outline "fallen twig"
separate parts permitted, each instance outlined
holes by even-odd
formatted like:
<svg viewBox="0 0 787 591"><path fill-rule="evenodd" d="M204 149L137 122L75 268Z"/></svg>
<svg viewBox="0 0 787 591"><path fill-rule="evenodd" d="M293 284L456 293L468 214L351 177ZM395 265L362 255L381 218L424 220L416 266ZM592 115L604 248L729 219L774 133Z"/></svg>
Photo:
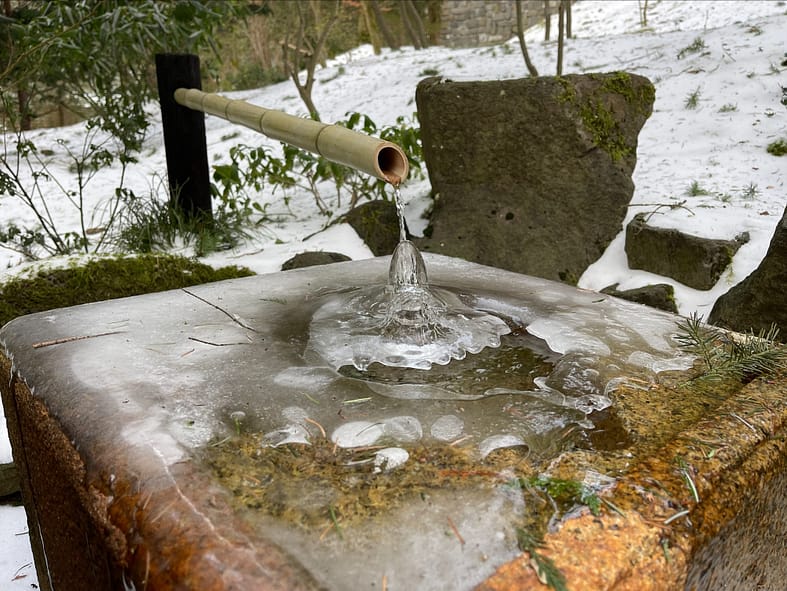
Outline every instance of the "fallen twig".
<svg viewBox="0 0 787 591"><path fill-rule="evenodd" d="M447 517L447 521L453 532L459 541L462 546L464 546L466 542L465 541L458 530L458 529L452 520L449 515L449 517Z"/></svg>
<svg viewBox="0 0 787 591"><path fill-rule="evenodd" d="M224 314L236 323L242 327L253 332L257 332L257 330L243 322L237 315L231 313L217 305L207 300L184 288L181 288L184 292L193 297L207 304L216 309Z"/></svg>
<svg viewBox="0 0 787 591"><path fill-rule="evenodd" d="M87 335L68 337L34 343L32 347L36 349L70 342L111 335L122 333L126 331L112 331L103 333L91 335Z"/></svg>
<svg viewBox="0 0 787 591"><path fill-rule="evenodd" d="M244 345L251 344L248 342L241 342L221 343L217 343L201 339L194 337L188 337L188 339L197 342L208 345L220 347L221 346Z"/></svg>
<svg viewBox="0 0 787 591"><path fill-rule="evenodd" d="M316 421L307 417L304 418L305 421L314 425L317 426L320 432L323 439L327 438L326 432L322 425Z"/></svg>

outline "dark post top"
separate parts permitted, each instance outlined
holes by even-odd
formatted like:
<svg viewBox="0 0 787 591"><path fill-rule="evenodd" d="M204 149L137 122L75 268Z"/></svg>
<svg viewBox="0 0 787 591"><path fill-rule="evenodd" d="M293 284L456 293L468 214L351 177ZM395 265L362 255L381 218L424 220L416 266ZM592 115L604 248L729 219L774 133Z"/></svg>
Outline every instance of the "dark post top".
<svg viewBox="0 0 787 591"><path fill-rule="evenodd" d="M156 54L156 66L159 98L161 109L171 203L189 217L204 217L212 220L211 196L205 131L204 114L180 105L174 100L174 91L178 88L192 88L201 89L200 69L198 56L189 54Z"/></svg>

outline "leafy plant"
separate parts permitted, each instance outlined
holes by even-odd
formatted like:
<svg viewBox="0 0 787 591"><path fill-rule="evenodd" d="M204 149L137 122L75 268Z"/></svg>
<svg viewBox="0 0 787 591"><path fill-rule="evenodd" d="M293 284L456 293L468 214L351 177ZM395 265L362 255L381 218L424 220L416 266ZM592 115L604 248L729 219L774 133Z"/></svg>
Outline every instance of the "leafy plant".
<svg viewBox="0 0 787 591"><path fill-rule="evenodd" d="M0 229L0 243L30 259L38 259L41 255L68 254L76 251L97 252L104 246L107 228L112 226L117 219L122 198L131 192L124 186L127 167L135 161L125 146L101 130L95 120L87 122L85 137L79 149L74 150L63 140L57 141L75 177L75 185L67 185L51 167L52 159L22 132L16 132L13 142L5 141L0 168L0 194L18 198L33 213L38 227L19 227L12 223ZM98 171L116 161L120 161L121 169L114 192L105 203L104 211L87 211L85 203L87 187ZM79 222L79 230L75 232L62 231L62 220L56 220L48 203L58 194L75 209Z"/></svg>
<svg viewBox="0 0 787 591"><path fill-rule="evenodd" d="M130 150L138 150L149 122L144 107L155 95L155 87L150 84L151 55L157 52L178 51L196 52L205 47L216 49L212 35L217 28L242 12L236 3L210 2L202 0L185 0L169 3L146 0L131 2L123 0L51 0L21 5L11 14L12 22L3 27L6 33L0 40L5 57L0 63L0 77L4 83L0 91L7 100L3 103L16 109L6 108L4 115L18 128L25 129L27 120L35 116L34 107L43 103L82 105L90 117L95 117L100 128L116 137Z"/></svg>
<svg viewBox="0 0 787 591"><path fill-rule="evenodd" d="M676 339L682 348L699 355L705 366L703 374L696 379L720 380L725 379L736 379L746 384L757 376L770 374L778 370L787 368L787 348L776 343L779 331L774 324L767 330L761 330L756 336L752 333L739 336L727 333L719 329L702 323L702 319L696 313L677 324L681 332L676 335Z"/></svg>
<svg viewBox="0 0 787 591"><path fill-rule="evenodd" d="M157 191L152 189L148 197L141 199L132 194L125 200L115 238L115 244L124 250L147 253L183 245L193 247L196 256L203 256L211 252L232 248L243 240L253 237L255 233L268 219L263 207L249 198L232 195L216 195L214 201L215 205L212 218L203 218L185 215L167 199L159 199Z"/></svg>
<svg viewBox="0 0 787 591"><path fill-rule="evenodd" d="M293 189L300 189L312 194L319 211L328 217L334 214L323 194L327 185L334 191L337 207L342 207L343 197L348 197L348 207L352 207L362 198L390 199L386 182L292 146L282 144L282 157L276 157L269 148L240 145L230 148L230 164L213 166L214 194L220 198L245 207L258 207L248 199L247 190L259 192L266 186L273 186L274 193L280 189L283 193L283 198L286 204ZM379 129L372 119L366 115L352 112L348 119L337 124L395 143L401 147L407 155L412 177L423 178L420 130L406 118L398 117L397 124Z"/></svg>
<svg viewBox="0 0 787 591"><path fill-rule="evenodd" d="M100 251L119 217L121 202L135 198L125 186L126 168L134 163L148 127L148 114L144 107L154 98L155 88L151 82L152 54L158 51L196 51L203 47L214 47L212 31L243 11L235 4L191 0L165 3L149 0L130 2L123 0L54 0L18 4L0 30L0 80L0 116L3 120L3 157L0 166L0 194L18 198L33 212L37 225L31 228L10 224L0 230L2 245L33 259L45 254L65 254L78 250L85 252ZM83 144L73 151L65 141L58 142L77 181L74 187L50 163L48 154L27 134L39 106L53 104L74 107L88 118ZM87 210L86 187L99 170L120 162L117 186L105 199L101 209ZM50 201L62 198L75 208L80 225L77 232L65 232L50 208Z"/></svg>
<svg viewBox="0 0 787 591"><path fill-rule="evenodd" d="M733 112L737 111L737 105L730 103L726 103L719 108L718 112L720 113L724 113Z"/></svg>

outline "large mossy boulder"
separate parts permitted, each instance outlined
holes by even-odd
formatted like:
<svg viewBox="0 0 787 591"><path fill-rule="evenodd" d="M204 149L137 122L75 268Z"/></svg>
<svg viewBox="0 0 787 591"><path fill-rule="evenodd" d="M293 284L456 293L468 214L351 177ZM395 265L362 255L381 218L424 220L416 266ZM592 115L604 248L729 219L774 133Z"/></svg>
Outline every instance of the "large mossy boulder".
<svg viewBox="0 0 787 591"><path fill-rule="evenodd" d="M781 329L780 340L785 341L787 337L784 333L787 328L787 300L784 295L787 284L787 208L777 226L765 256L756 270L717 300L708 318L710 323L742 332L755 331L767 331L774 323Z"/></svg>
<svg viewBox="0 0 787 591"><path fill-rule="evenodd" d="M631 175L635 165L638 134L651 112L656 91L645 77L621 73L576 75L482 82L455 82L437 77L425 79L417 87L416 95L425 160L435 197L428 237L418 243L422 249L528 274L575 284L587 267L596 260L619 232L634 188Z"/></svg>

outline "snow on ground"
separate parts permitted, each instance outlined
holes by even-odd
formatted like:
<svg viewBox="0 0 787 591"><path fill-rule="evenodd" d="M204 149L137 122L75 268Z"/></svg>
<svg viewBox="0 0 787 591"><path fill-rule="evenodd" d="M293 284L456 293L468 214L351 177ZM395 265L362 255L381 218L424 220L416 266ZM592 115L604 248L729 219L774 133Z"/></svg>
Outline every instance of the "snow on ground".
<svg viewBox="0 0 787 591"><path fill-rule="evenodd" d="M563 72L580 73L622 70L647 76L656 86L655 110L640 134L634 194L625 224L638 212L653 212L650 223L708 237L729 239L746 230L751 240L737 253L731 268L712 290L696 291L667 278L628 269L621 232L604 254L581 278L580 286L596 290L617 282L621 290L658 282L673 284L681 314L696 312L707 317L715 299L758 267L787 202L787 160L766 153L766 145L780 138L787 139L787 109L780 103L782 86L787 86L784 33L787 28L787 4L782 1L649 1L647 28L640 27L638 3L634 0L582 1L573 6L573 39L567 41ZM367 114L380 126L393 124L399 116L411 117L415 111L414 91L419 80L436 72L452 79L490 80L523 77L526 71L516 39L495 47L453 50L439 46L419 51L408 48L375 56L367 45L336 58L319 71L313 97L324 121L342 120L352 110ZM309 193L293 193L287 205L280 194L265 190L257 196L273 219L255 239L232 251L212 254L204 260L210 264L244 264L259 273L277 271L283 261L304 250L336 250L358 260L372 255L348 225L335 225L321 232L332 219L320 214ZM0 536L4 550L0 559L0 589L31 589L36 582L23 530L23 511L18 508L0 507ZM156 105L150 105L154 120L138 164L128 171L129 186L139 195L147 195L159 185L166 171L162 135ZM73 187L65 148L78 149L86 139L84 125L33 132L31 138L51 151L48 157L52 170ZM237 143L276 146L276 142L209 116L206 125L211 164L228 163L228 149ZM227 95L301 116L306 112L291 82ZM429 205L429 181L413 179L402 188L409 228L417 233L427 225L421 215ZM116 185L119 169L102 170L89 184L86 195L91 226L99 225L102 208ZM529 30L527 40L531 57L542 76L555 73L556 42L544 42L542 26ZM31 224L31 212L9 196L1 196L2 223ZM79 227L76 212L63 198L48 203L64 231ZM26 267L16 253L0 249L0 278ZM8 451L0 446L0 462L7 461ZM691 95L696 95L696 108L687 108ZM704 194L689 195L692 183ZM702 47L696 52L681 51L695 44Z"/></svg>

